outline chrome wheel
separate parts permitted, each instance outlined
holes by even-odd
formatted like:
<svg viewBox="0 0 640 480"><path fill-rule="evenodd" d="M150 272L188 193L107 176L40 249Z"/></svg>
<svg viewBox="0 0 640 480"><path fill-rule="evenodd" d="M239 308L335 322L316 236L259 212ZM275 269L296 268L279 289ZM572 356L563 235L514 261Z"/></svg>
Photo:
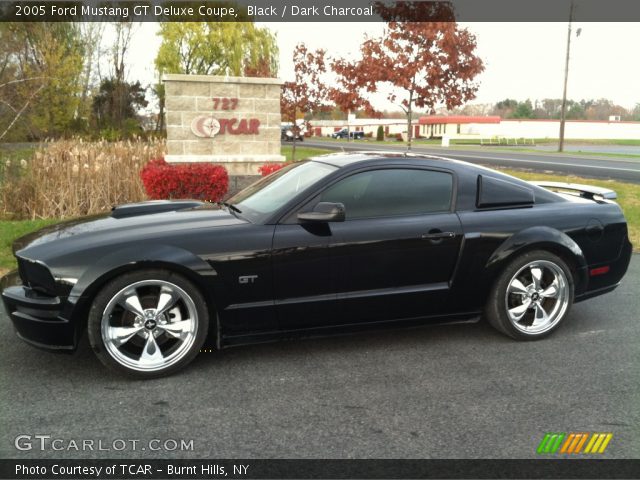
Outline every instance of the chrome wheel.
<svg viewBox="0 0 640 480"><path fill-rule="evenodd" d="M505 296L505 303L508 317L513 327L526 334L540 334L554 327L563 317L567 311L570 299L569 284L566 274L560 266L548 260L538 260L529 263L519 269L509 282Z"/></svg>
<svg viewBox="0 0 640 480"><path fill-rule="evenodd" d="M130 369L143 372L153 372L163 370L181 360L190 350L196 338L198 329L198 316L194 300L179 286L164 280L145 280L128 285L113 296L104 309L101 322L101 333L103 342L110 356L118 363Z"/></svg>

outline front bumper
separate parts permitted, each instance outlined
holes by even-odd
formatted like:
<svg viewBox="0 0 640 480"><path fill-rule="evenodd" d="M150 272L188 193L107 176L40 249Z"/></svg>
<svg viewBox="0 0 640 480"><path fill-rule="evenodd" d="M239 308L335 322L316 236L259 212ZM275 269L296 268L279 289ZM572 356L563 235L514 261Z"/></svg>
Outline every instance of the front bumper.
<svg viewBox="0 0 640 480"><path fill-rule="evenodd" d="M53 350L74 350L76 345L76 329L72 323L60 315L66 298L46 296L22 285L9 286L2 291L2 299L7 313L13 324L18 336L25 341L37 347ZM10 274L1 281L3 285L15 283L15 274Z"/></svg>

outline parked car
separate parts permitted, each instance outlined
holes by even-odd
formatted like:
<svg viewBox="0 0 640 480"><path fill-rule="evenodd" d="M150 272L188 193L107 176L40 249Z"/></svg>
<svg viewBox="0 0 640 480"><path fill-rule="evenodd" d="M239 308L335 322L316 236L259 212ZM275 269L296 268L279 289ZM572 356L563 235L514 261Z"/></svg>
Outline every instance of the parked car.
<svg viewBox="0 0 640 480"><path fill-rule="evenodd" d="M626 221L612 191L586 185L529 183L473 164L435 157L380 153L340 153L294 163L258 181L222 205L188 200L146 202L114 207L111 213L57 224L18 239L13 245L19 269L4 279L3 301L19 337L35 346L72 352L85 329L95 354L107 366L131 376L147 378L170 374L192 361L208 337L220 348L301 335L322 335L388 325L414 325L432 321L474 319L483 315L497 330L517 340L536 340L551 334L566 319L572 304L616 289L627 269L631 254Z"/></svg>
<svg viewBox="0 0 640 480"><path fill-rule="evenodd" d="M281 141L293 141L295 136L292 125L287 126L281 126ZM300 141L300 142L304 141L304 135L302 129L299 129L297 136L295 137L296 141Z"/></svg>
<svg viewBox="0 0 640 480"><path fill-rule="evenodd" d="M365 135L363 131L353 131L349 132L347 128L344 128L331 134L331 137L335 139L338 138L349 138L349 136L353 139L363 139Z"/></svg>

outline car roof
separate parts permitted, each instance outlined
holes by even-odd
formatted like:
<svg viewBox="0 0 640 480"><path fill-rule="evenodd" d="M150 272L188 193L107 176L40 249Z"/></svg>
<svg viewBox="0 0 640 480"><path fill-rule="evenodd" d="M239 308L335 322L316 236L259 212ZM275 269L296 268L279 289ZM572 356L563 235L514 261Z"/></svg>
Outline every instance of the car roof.
<svg viewBox="0 0 640 480"><path fill-rule="evenodd" d="M408 152L400 152L396 153L390 152L360 151L342 152L310 157L309 160L323 162L340 168L358 163L380 160L388 161L391 160L403 161L410 160L427 160L431 162L435 162L464 164L467 162L460 162L456 160L432 155L407 153Z"/></svg>

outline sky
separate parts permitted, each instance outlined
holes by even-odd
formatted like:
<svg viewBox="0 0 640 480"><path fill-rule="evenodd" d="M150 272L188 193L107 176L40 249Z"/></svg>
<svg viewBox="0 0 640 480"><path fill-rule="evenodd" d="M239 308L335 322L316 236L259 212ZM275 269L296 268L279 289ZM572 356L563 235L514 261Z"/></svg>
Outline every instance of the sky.
<svg viewBox="0 0 640 480"><path fill-rule="evenodd" d="M540 100L546 98L562 98L562 93L567 32L567 23L503 23L460 23L474 33L477 39L477 52L485 63L485 71L479 76L480 86L476 98L470 104L495 103L506 98ZM640 58L635 51L640 43L640 23L575 23L573 29L568 94L569 99L607 98L626 108L633 108L640 100ZM385 26L381 23L264 23L259 25L269 28L276 34L280 51L280 78L289 79L293 76L292 52L297 42L304 41L310 49L323 48L331 55L349 58L357 54L361 42L365 35L376 37L381 35ZM132 42L128 76L130 80L140 80L144 85L153 83L155 78L154 59L161 40L157 35L157 23L143 23L136 28ZM398 109L379 98L377 107L381 109ZM581 31L580 37L575 37L578 27ZM109 41L108 32L104 40Z"/></svg>

